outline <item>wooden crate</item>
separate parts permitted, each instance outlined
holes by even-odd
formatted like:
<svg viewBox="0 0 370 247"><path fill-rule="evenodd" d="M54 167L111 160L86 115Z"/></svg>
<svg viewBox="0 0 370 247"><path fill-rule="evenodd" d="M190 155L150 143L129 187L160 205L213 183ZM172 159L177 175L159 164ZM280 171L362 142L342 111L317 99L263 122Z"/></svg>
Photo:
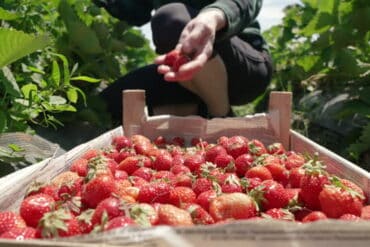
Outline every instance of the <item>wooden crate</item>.
<svg viewBox="0 0 370 247"><path fill-rule="evenodd" d="M269 102L269 107L267 112L239 118L217 118L209 120L196 116L180 117L168 115L154 116L148 116L145 109L145 92L141 90L131 90L123 92L123 126L112 130L88 142L78 146L58 158L46 160L9 175L0 179L0 210L16 210L20 203L27 187L32 180L46 181L63 171L68 169L71 163L86 151L92 148L100 148L108 146L114 136L125 134L127 137L136 134L143 134L150 138L154 138L160 135L170 138L176 136L183 136L189 142L192 137L199 137L212 142L222 135L244 135L250 139L255 138L263 141L266 145L279 141L288 149L303 153L318 153L320 159L324 161L328 169L332 173L355 182L363 189L370 199L370 174L354 164L344 159L327 149L290 129L292 98L291 92L271 92ZM224 225L193 227L182 227L174 228L163 226L148 229L118 230L107 234L91 235L68 239L13 241L7 240L0 240L0 246L87 246L91 247L108 246L198 246L206 244L210 246L223 246L228 245L236 247L249 246L264 246L275 247L284 246L299 247L303 246L328 247L367 246L370 242L370 222L341 222L330 220L308 224L299 224L294 222L274 221L242 221Z"/></svg>
<svg viewBox="0 0 370 247"><path fill-rule="evenodd" d="M208 120L197 116L193 116L181 117L168 115L154 116L148 116L145 104L145 91L141 90L128 90L123 92L123 128L125 135L130 136L134 134L142 134L153 139L160 135L167 137L182 136L188 141L193 137L200 137L208 141L215 142L219 136L223 136L242 135L250 139L255 138L260 140L266 145L276 142L281 142L287 150L293 150L304 154L307 153L313 155L317 153L319 157L326 165L329 172L351 180L358 184L366 193L368 198L370 198L370 173L356 165L291 129L291 124L292 94L289 92L271 92L269 99L268 112L257 114L251 116L232 118L217 118Z"/></svg>

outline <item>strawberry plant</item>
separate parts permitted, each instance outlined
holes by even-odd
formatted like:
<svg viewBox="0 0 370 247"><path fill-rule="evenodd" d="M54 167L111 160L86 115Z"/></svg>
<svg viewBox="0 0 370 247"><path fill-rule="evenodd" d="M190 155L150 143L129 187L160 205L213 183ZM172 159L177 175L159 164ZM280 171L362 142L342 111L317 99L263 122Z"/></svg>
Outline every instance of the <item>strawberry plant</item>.
<svg viewBox="0 0 370 247"><path fill-rule="evenodd" d="M275 72L271 89L293 91L295 100L295 118L294 127L310 138L343 156L354 161L366 169L370 169L370 120L369 116L370 103L368 97L370 90L370 65L369 46L370 36L369 27L370 8L367 0L349 0L345 1L333 0L323 1L301 0L299 4L288 6L285 10L285 14L282 24L273 27L265 31L264 35L269 43L275 66Z"/></svg>

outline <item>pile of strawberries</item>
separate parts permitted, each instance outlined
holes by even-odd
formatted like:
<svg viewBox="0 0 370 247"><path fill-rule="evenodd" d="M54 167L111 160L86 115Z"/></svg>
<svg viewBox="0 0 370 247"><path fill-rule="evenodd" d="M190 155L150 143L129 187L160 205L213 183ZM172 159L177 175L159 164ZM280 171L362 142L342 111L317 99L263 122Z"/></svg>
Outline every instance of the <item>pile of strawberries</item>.
<svg viewBox="0 0 370 247"><path fill-rule="evenodd" d="M315 157L307 157L293 151L286 151L279 142L266 146L257 139L249 140L243 136L221 137L213 144L195 137L187 146L183 138L179 137L168 140L161 136L152 141L141 135L135 135L130 138L123 136L114 137L110 147L89 150L71 164L69 170L60 174L47 183L35 183L31 185L21 204L18 212L0 212L0 237L18 239L64 237L106 231L119 227L138 226L147 227L160 225L185 226L220 224L238 220L253 220L268 219L292 221L303 223L331 218L335 219L356 221L370 219L370 206L366 205L367 199L363 190L351 181L329 174L322 163Z"/></svg>

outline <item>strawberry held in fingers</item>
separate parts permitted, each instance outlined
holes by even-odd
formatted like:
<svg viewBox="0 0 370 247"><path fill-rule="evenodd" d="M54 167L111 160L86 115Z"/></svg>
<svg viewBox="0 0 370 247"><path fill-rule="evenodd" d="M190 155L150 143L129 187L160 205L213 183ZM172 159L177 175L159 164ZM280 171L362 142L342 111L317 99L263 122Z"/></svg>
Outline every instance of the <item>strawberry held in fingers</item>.
<svg viewBox="0 0 370 247"><path fill-rule="evenodd" d="M191 61L190 57L184 54L183 54L178 50L172 50L165 55L164 64L170 66L174 72L176 72L178 71L180 66L190 61Z"/></svg>

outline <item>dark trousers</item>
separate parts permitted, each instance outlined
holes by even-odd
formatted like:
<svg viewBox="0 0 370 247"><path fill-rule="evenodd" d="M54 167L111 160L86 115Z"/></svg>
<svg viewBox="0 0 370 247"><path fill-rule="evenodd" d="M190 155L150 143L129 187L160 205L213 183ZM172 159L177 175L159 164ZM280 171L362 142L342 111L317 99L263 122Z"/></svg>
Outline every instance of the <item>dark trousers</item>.
<svg viewBox="0 0 370 247"><path fill-rule="evenodd" d="M241 105L249 102L264 92L271 78L272 70L272 62L270 56L266 51L257 49L235 35L229 39L221 42L216 42L214 48L214 55L218 54L223 60L227 70L229 100L231 105ZM151 115L153 107L164 105L188 104L190 103L197 104L199 109L198 114L204 117L208 117L207 108L202 99L177 83L171 82L166 82L161 75L157 73L157 65L153 64L137 69L125 75L106 88L101 94L114 118L120 121L122 111L121 94L122 90L129 89L144 89L146 92L146 103ZM157 10L151 20L151 25L154 45L158 54L163 54L173 49L176 45L182 31L185 26L199 11L191 8L180 3L172 3L163 6Z"/></svg>

